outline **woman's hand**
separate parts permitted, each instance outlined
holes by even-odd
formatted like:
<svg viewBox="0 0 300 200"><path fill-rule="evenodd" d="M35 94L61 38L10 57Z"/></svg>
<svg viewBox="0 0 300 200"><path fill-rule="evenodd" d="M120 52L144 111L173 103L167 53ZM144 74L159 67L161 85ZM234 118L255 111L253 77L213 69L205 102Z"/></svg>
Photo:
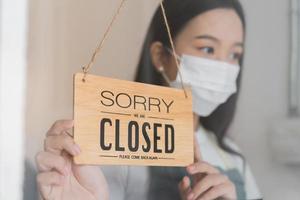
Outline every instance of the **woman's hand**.
<svg viewBox="0 0 300 200"><path fill-rule="evenodd" d="M232 183L227 176L221 174L218 169L215 168L211 165L207 163L202 161L199 148L197 144L195 144L195 163L187 167L187 173L192 177L192 181L188 176L184 177L182 181L178 184L182 200L211 200L220 198L223 199L233 200L237 199L235 187L233 183Z"/></svg>
<svg viewBox="0 0 300 200"><path fill-rule="evenodd" d="M187 171L193 178L193 184L191 184L191 180L185 176L179 185L180 193L181 191L182 200L211 200L219 198L232 200L236 199L236 193L234 184L224 175L220 174L220 172L208 163L203 162L199 161L199 162L193 164L187 167Z"/></svg>
<svg viewBox="0 0 300 200"><path fill-rule="evenodd" d="M37 154L36 159L37 166L39 170L39 174L37 176L37 181L40 193L43 199L50 200L104 200L108 200L108 188L106 180L100 168L96 166L79 166L74 164L72 157L77 155L81 152L79 146L75 144L73 139L67 131L73 127L73 121L69 120L61 120L53 124L47 134L44 145L44 151Z"/></svg>

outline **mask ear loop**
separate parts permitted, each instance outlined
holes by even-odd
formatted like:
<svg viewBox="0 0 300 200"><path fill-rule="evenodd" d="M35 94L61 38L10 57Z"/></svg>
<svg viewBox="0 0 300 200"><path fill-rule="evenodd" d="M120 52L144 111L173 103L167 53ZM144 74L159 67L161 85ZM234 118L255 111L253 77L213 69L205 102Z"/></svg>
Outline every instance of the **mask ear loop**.
<svg viewBox="0 0 300 200"><path fill-rule="evenodd" d="M169 77L167 75L165 71L165 70L164 66L160 66L158 69L158 72L162 75L164 79L171 88L171 81ZM173 55L172 50L170 48L166 47L165 48L168 52L169 53L172 55ZM176 54L176 58L179 60L181 60L179 56ZM180 69L179 70L180 72Z"/></svg>
<svg viewBox="0 0 300 200"><path fill-rule="evenodd" d="M183 89L185 97L188 98L186 90L184 86L182 75L180 71L179 63L177 59L177 55L175 50L175 46L173 41L170 28L167 18L165 9L163 4L163 0L161 1L160 2L160 6L163 14L164 20L166 27L168 35L172 49L172 53L174 57L176 65L179 75L182 89Z"/></svg>

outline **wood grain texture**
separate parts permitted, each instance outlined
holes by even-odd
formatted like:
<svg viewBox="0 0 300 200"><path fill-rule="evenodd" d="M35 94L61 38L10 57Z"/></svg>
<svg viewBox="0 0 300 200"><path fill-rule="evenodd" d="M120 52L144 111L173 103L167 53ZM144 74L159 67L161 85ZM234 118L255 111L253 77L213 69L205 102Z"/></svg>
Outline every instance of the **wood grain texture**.
<svg viewBox="0 0 300 200"><path fill-rule="evenodd" d="M82 80L83 74L79 73L74 76L74 138L76 143L81 147L82 153L73 160L78 164L101 165L129 165L152 166L186 166L193 163L194 152L193 143L194 137L193 124L192 101L191 89L187 89L188 98L185 97L183 90L175 89L108 78L91 75L87 75L85 83ZM111 149L105 151L101 144L101 135L103 136L102 141L103 146ZM137 133L138 144L136 141L135 133ZM104 129L101 132L101 121ZM172 145L172 137L174 140L174 145Z"/></svg>

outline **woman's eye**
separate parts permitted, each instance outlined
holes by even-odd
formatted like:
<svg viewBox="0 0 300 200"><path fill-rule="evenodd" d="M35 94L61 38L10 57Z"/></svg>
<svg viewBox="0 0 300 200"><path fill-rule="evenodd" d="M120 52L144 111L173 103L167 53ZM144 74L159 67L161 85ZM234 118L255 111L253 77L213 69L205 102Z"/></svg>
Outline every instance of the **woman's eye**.
<svg viewBox="0 0 300 200"><path fill-rule="evenodd" d="M239 61L240 60L242 55L239 53L233 53L230 55L230 59L235 61Z"/></svg>
<svg viewBox="0 0 300 200"><path fill-rule="evenodd" d="M210 47L203 47L198 49L206 54L214 54L215 52L214 53L214 48Z"/></svg>

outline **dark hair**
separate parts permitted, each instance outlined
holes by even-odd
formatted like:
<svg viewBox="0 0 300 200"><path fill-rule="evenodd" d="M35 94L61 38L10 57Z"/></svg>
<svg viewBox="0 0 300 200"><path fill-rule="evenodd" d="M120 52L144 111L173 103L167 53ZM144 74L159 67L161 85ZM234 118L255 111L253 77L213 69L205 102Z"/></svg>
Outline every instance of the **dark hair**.
<svg viewBox="0 0 300 200"><path fill-rule="evenodd" d="M174 39L185 27L190 20L199 15L210 10L216 9L218 8L231 9L235 11L241 20L244 28L244 35L246 27L244 12L239 0L164 0L164 6L166 10L166 13L172 34ZM154 68L151 57L150 47L153 42L158 41L162 43L165 47L170 47L170 44L167 32L165 26L161 9L159 7L156 11L151 23L145 40L137 70L135 81L145 83L159 85L165 85L165 81L160 73ZM204 128L212 132L216 135L219 146L227 152L240 156L244 160L242 155L225 144L224 138L231 123L234 117L238 97L240 88L241 72L237 81L238 89L237 93L231 96L227 102L221 105L208 117L201 117L200 120ZM243 56L239 61L241 68L243 63Z"/></svg>

